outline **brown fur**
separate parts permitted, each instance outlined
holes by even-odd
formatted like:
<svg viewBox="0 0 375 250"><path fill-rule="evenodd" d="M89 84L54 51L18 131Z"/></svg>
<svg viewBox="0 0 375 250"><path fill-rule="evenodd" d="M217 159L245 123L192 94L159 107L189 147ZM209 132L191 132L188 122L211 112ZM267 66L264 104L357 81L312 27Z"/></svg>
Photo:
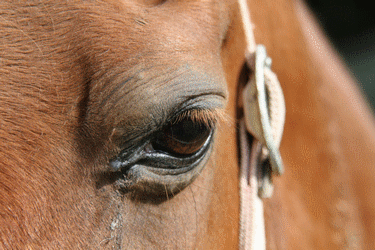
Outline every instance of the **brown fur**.
<svg viewBox="0 0 375 250"><path fill-rule="evenodd" d="M238 115L237 102L238 80L244 61L244 38L236 2L215 0L195 1L32 1L0 1L0 249L7 249L180 249L236 249L238 245L238 230L239 216L237 128L233 122L219 122L222 116L235 121ZM340 66L329 73L317 65L331 58L319 56L320 49L310 46L302 33L314 20L298 21L293 1L287 0L249 1L257 42L265 44L273 60L273 67L278 75L285 94L287 109L285 132L281 147L281 152L286 166L285 175L276 179L275 195L265 203L268 249L315 249L370 248L374 243L374 179L371 169L375 161L373 152L375 139L372 118L357 92L346 93L334 72L344 72ZM204 170L192 184L167 201L156 204L134 201L114 187L111 174L106 174L109 160L119 152L122 144L128 145L166 119L165 112L175 109L175 100L187 98L192 94L213 91L219 96L213 109L190 114L195 119L210 123L218 118L219 125L213 152ZM348 76L343 76L346 86L353 84ZM225 115L220 111L226 102ZM155 122L150 115L161 118Z"/></svg>
<svg viewBox="0 0 375 250"><path fill-rule="evenodd" d="M4 2L0 4L1 16L0 22L1 38L0 101L2 149L0 153L0 225L0 248L91 249L108 247L139 248L184 246L191 248L201 243L208 224L199 217L207 217L208 206L206 202L212 194L208 190L209 178L201 178L196 187L188 188L177 197L161 205L139 204L126 198L111 185L109 177L101 176L107 167L109 159L116 155L122 137L129 140L144 132L137 129L150 125L150 121L144 119L159 100L167 100L163 105L174 109L168 98L177 99L189 85L173 81L182 77L194 70L201 74L216 74L206 79L222 79L220 56L220 45L224 37L228 21L224 3L190 1L166 3L155 1L155 7L134 2L106 1L101 2L79 1L64 2L58 1L35 2L31 1ZM207 170L205 175L211 175L212 166ZM122 84L127 78L132 84Z"/></svg>

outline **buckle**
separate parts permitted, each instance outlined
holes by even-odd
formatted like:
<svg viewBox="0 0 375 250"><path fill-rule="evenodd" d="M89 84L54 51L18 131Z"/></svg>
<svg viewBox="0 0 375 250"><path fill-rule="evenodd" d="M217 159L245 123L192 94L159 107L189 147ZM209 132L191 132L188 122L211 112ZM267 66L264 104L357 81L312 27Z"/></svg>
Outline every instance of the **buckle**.
<svg viewBox="0 0 375 250"><path fill-rule="evenodd" d="M276 76L271 70L271 66L272 60L267 55L264 45L257 45L255 53L247 58L248 66L254 71L254 75L250 79L244 90L244 116L246 128L262 146L257 161L259 172L259 184L258 195L263 198L272 196L272 175L280 176L284 170L279 148L282 136L285 120L285 103L283 93L279 82Z"/></svg>

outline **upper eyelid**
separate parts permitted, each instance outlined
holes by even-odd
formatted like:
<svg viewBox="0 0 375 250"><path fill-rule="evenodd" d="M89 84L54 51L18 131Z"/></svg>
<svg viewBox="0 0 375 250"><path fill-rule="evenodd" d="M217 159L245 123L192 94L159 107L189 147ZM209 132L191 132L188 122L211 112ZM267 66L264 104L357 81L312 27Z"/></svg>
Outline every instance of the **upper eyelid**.
<svg viewBox="0 0 375 250"><path fill-rule="evenodd" d="M114 117L108 117L108 119L113 119L117 120L110 129L116 131L116 133L112 133L109 139L112 143L111 144L122 151L131 148L135 145L139 145L143 142L151 140L156 133L177 120L187 116L197 121L205 123L214 127L221 124L221 120L225 123L230 120L225 112L225 95L219 91L206 91L203 93L187 96L178 96L173 99L173 104L169 102L161 103L151 106L148 110L148 114L145 113L136 119L127 120L127 116L121 117L121 115Z"/></svg>
<svg viewBox="0 0 375 250"><path fill-rule="evenodd" d="M157 133L163 129L167 126L172 125L186 118L188 118L194 121L200 122L204 124L208 127L214 127L218 121L222 120L226 120L224 110L220 108L211 109L199 108L191 108L178 112L170 114L164 119L161 120L157 118L153 118L153 122L155 125L153 129L146 131L139 131L135 134L139 135L131 139L122 142L126 149L127 148L126 144L139 144L136 142L146 141L152 139L155 133Z"/></svg>

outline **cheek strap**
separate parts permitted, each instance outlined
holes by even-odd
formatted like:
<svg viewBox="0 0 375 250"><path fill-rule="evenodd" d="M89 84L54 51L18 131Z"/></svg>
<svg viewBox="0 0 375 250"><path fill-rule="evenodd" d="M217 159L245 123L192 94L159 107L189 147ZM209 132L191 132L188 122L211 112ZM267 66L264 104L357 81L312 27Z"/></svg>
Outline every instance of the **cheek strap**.
<svg viewBox="0 0 375 250"><path fill-rule="evenodd" d="M276 76L271 69L271 59L267 56L265 47L262 45L256 45L255 41L249 12L246 0L238 0L247 44L246 52L245 56L247 65L253 73L249 78L250 79L244 89L243 96L244 117L240 122L239 138L240 142L241 165L240 174L240 244L239 248L242 250L261 250L266 248L266 244L264 218L262 198L267 198L271 196L273 191L272 180L273 175L281 175L284 171L279 149L285 121L285 103L283 93L279 82ZM252 141L248 134L253 135Z"/></svg>

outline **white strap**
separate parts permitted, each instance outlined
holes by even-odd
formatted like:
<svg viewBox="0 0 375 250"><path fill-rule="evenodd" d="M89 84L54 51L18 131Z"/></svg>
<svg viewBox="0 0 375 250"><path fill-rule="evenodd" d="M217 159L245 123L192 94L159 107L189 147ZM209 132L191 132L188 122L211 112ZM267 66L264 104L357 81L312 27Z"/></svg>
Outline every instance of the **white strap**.
<svg viewBox="0 0 375 250"><path fill-rule="evenodd" d="M244 121L240 121L240 131L239 135L241 151L240 188L240 227L239 250L265 250L266 244L263 205L261 198L271 196L272 192L272 174L280 175L283 171L283 167L279 149L283 131L285 119L285 106L284 97L280 85L276 76L271 70L271 59L267 57L265 48L261 45L256 45L249 10L247 4L247 0L238 0L247 44L245 57L248 65L255 75L255 79L251 79L245 88L243 93L244 103ZM259 163L260 159L270 158L271 171L262 177L262 167ZM254 137L250 151L247 132L250 132Z"/></svg>
<svg viewBox="0 0 375 250"><path fill-rule="evenodd" d="M247 52L249 55L254 53L256 49L256 44L253 31L253 27L251 23L251 19L250 14L247 3L247 0L238 0L240 11L242 17L242 21L247 45Z"/></svg>
<svg viewBox="0 0 375 250"><path fill-rule="evenodd" d="M265 229L264 223L263 204L258 195L257 161L257 155L261 148L261 144L258 142L252 144L251 155L250 154L249 142L247 136L247 131L243 120L240 124L239 136L241 150L240 189L240 227L239 250L263 250L266 248Z"/></svg>

